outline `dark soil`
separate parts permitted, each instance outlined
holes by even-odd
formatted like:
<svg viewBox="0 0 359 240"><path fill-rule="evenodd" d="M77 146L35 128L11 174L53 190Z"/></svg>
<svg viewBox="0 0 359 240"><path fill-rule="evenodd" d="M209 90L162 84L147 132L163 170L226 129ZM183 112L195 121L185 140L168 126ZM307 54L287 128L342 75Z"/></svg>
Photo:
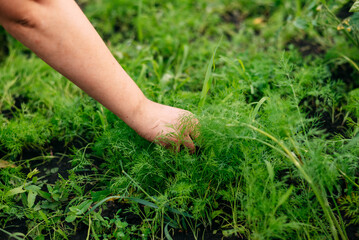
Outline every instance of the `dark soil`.
<svg viewBox="0 0 359 240"><path fill-rule="evenodd" d="M8 222L6 227L4 230L10 233L21 233L26 234L27 232L27 226L25 220L15 219ZM17 240L14 238L10 238L9 235L5 234L4 232L0 231L0 239L3 240Z"/></svg>
<svg viewBox="0 0 359 240"><path fill-rule="evenodd" d="M25 149L22 153L20 158L26 160L38 157L41 157L36 160L31 160L29 163L31 168L22 170L27 174L30 171L36 168L39 170L39 174L36 175L39 177L44 177L43 180L50 184L54 184L58 180L60 175L64 178L68 178L68 170L72 169L72 165L68 156L70 147L74 144L69 142L66 147L64 142L53 140L42 150L30 149ZM45 156L49 156L53 158L46 158ZM40 156L44 156L43 158Z"/></svg>
<svg viewBox="0 0 359 240"><path fill-rule="evenodd" d="M345 217L345 212L341 211L341 216L343 216L343 219L344 223L346 226L345 230L349 240L358 240L359 238L359 224L352 224L348 226L347 224L352 220ZM332 204L331 200L330 203L331 204Z"/></svg>
<svg viewBox="0 0 359 240"><path fill-rule="evenodd" d="M341 19L344 19L352 15L354 13L349 12L349 11L353 4L353 1L347 1L347 3L342 6L344 7L342 7L337 11L336 16Z"/></svg>
<svg viewBox="0 0 359 240"><path fill-rule="evenodd" d="M69 236L69 240L85 240L87 238L88 230L88 226L81 222L77 227L77 230L75 235L73 235ZM92 239L91 237L90 239Z"/></svg>
<svg viewBox="0 0 359 240"><path fill-rule="evenodd" d="M321 45L313 40L314 39L308 39L304 38L306 39L294 39L287 44L293 44L299 51L303 57L306 57L310 55L322 55L326 52L325 51Z"/></svg>
<svg viewBox="0 0 359 240"><path fill-rule="evenodd" d="M68 178L68 172L72 167L68 157L64 157L56 155L55 155L53 159L47 160L45 165L42 161L37 168L40 172L37 176L40 177L44 176L48 184L53 184L59 179L59 175L61 175L64 179Z"/></svg>
<svg viewBox="0 0 359 240"><path fill-rule="evenodd" d="M17 96L19 97L15 97L14 100L15 101L14 106L11 107L11 109L4 110L0 112L3 116L9 120L12 120L10 119L14 118L14 113L15 113L17 109L21 109L21 105L29 102L29 98L25 96Z"/></svg>
<svg viewBox="0 0 359 240"><path fill-rule="evenodd" d="M212 225L206 227L201 225L197 226L196 239L193 232L189 229L176 229L170 228L169 231L171 235L174 240L193 240L197 239L214 240L221 240L219 239L228 240L244 240L245 238L241 236L235 236L225 237L222 232L221 226L223 226L223 222L219 221L215 221L220 219L219 218L212 220ZM216 200L219 205L218 209L220 209L224 212L229 215L232 215L232 208L230 207L230 203L221 198Z"/></svg>
<svg viewBox="0 0 359 240"><path fill-rule="evenodd" d="M348 139L350 136L347 135L348 131L351 127L344 119L345 115L346 114L339 109L335 109L334 114L334 118L332 118L330 110L325 108L326 104L322 97L311 96L307 96L300 101L299 105L306 113L308 118L315 118L319 120L316 123L316 127L319 129L324 130L327 135L334 136L339 134ZM352 119L355 119L352 115Z"/></svg>
<svg viewBox="0 0 359 240"><path fill-rule="evenodd" d="M125 220L128 224L133 225L141 225L143 221L141 217L135 214L130 210L131 204L126 202L120 201L108 201L102 211L101 217L106 217L112 220L116 215L120 218ZM225 239L226 240L232 240L245 239L237 236L229 237L224 237L220 230L215 235L212 231L220 229L220 224L214 224L211 229L206 227L206 229L199 227L199 231L197 235L198 239L215 240ZM188 231L181 229L176 229L170 228L169 231L171 235L174 240L195 240L194 236L192 231ZM69 238L73 240L82 239L78 237L84 234L80 227L76 235L76 236ZM226 209L225 204L223 211L230 211L230 208ZM145 211L142 205L139 205L141 211ZM137 235L132 237L138 237ZM160 238L160 235L157 236ZM84 229L87 230L87 228Z"/></svg>
<svg viewBox="0 0 359 240"><path fill-rule="evenodd" d="M350 226L346 228L346 232L348 236L348 239L351 240L358 240L359 238L359 225L350 225Z"/></svg>
<svg viewBox="0 0 359 240"><path fill-rule="evenodd" d="M111 219L115 217L116 214L119 214L120 218L125 219L128 224L141 225L142 221L141 217L133 213L129 210L131 206L129 203L127 203L116 201L110 201L106 203L106 207L103 211L102 213L102 217L107 217Z"/></svg>
<svg viewBox="0 0 359 240"><path fill-rule="evenodd" d="M8 46L7 37L5 31L1 26L0 33L0 64L9 54L9 50Z"/></svg>
<svg viewBox="0 0 359 240"><path fill-rule="evenodd" d="M66 152L64 149L64 145L58 142L57 142L47 149L48 151L57 150L54 154L55 158L49 160L49 159L44 158L37 160L33 160L29 162L30 166L30 170L25 168L22 170L25 174L29 173L32 169L36 168L40 171L37 177L45 177L41 180L51 184L56 182L59 178L58 176L60 173L62 177L67 178L68 176L68 170L72 168L68 158L61 156ZM22 220L18 219L10 220L6 225L5 230L12 233L20 232L26 234L28 230L26 222ZM17 161L23 161L20 159L31 159L36 157L43 156L43 152L39 150L33 149L23 151L20 157ZM13 240L16 238L9 238L8 235L0 231L0 240ZM17 107L23 102L24 98L17 98L16 103ZM55 172L54 169L58 169ZM81 240L86 238L80 238Z"/></svg>
<svg viewBox="0 0 359 240"><path fill-rule="evenodd" d="M237 30L239 29L241 22L247 17L238 9L232 9L225 11L221 16L222 21L233 24Z"/></svg>
<svg viewBox="0 0 359 240"><path fill-rule="evenodd" d="M198 233L198 237L197 239L214 240L238 240L245 239L237 236L228 237L224 237L222 233L219 231L218 233L214 234L210 231L204 231L206 232L201 231ZM178 231L174 233L175 234L171 237L175 240L196 240L192 232L189 233Z"/></svg>
<svg viewBox="0 0 359 240"><path fill-rule="evenodd" d="M346 85L346 91L348 92L356 88L359 88L359 72L355 70L351 64L349 63L342 63L344 64L337 65L331 64L330 69L332 76L332 80L339 80L343 81Z"/></svg>

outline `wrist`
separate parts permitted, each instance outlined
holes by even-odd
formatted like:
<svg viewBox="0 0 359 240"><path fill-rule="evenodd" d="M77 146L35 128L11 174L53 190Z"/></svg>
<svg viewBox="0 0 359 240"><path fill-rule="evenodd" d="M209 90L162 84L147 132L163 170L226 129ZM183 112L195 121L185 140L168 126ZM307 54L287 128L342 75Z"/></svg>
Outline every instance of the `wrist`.
<svg viewBox="0 0 359 240"><path fill-rule="evenodd" d="M129 121L124 120L126 123L128 125L133 129L141 136L147 139L149 139L145 132L148 127L148 126L151 121L151 110L153 107L154 102L148 99L143 95L134 106L133 109L127 118L128 120Z"/></svg>

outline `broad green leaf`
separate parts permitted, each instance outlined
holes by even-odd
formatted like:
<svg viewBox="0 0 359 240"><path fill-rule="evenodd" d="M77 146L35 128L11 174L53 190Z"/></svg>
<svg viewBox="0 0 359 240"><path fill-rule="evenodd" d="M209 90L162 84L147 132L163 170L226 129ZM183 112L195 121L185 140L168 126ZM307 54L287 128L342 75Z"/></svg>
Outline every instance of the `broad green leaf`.
<svg viewBox="0 0 359 240"><path fill-rule="evenodd" d="M85 201L79 205L79 209L81 213L82 214L88 210L93 202L92 200L87 200Z"/></svg>
<svg viewBox="0 0 359 240"><path fill-rule="evenodd" d="M60 200L61 195L57 190L53 192L52 191L51 197L52 195L53 200L58 201Z"/></svg>
<svg viewBox="0 0 359 240"><path fill-rule="evenodd" d="M94 202L91 200L87 200L85 201L79 205L77 206L70 207L69 210L77 215L81 215L88 210L91 205Z"/></svg>
<svg viewBox="0 0 359 240"><path fill-rule="evenodd" d="M30 190L36 192L38 192L41 188L39 186L33 185L28 185L27 187L26 185L24 189L30 191Z"/></svg>
<svg viewBox="0 0 359 240"><path fill-rule="evenodd" d="M53 189L51 185L47 184L46 186L48 190L49 193L52 193L53 191Z"/></svg>
<svg viewBox="0 0 359 240"><path fill-rule="evenodd" d="M111 191L107 189L105 190L93 192L91 192L92 200L95 202L97 202L108 196L110 193L111 195Z"/></svg>
<svg viewBox="0 0 359 240"><path fill-rule="evenodd" d="M38 193L31 190L29 190L28 195L27 201L29 209L30 208L32 208L34 204L37 194Z"/></svg>
<svg viewBox="0 0 359 240"><path fill-rule="evenodd" d="M359 12L359 0L356 0L356 1L352 6L349 11L350 12Z"/></svg>
<svg viewBox="0 0 359 240"><path fill-rule="evenodd" d="M59 202L51 202L45 201L45 202L41 204L41 208L44 209L57 210L55 209L59 208L60 204Z"/></svg>
<svg viewBox="0 0 359 240"><path fill-rule="evenodd" d="M143 205L153 208L158 209L158 206L157 205L153 203L142 199L131 197L128 198L128 199Z"/></svg>
<svg viewBox="0 0 359 240"><path fill-rule="evenodd" d="M45 199L51 201L51 194L47 192L40 190L37 191L39 195L40 196Z"/></svg>
<svg viewBox="0 0 359 240"><path fill-rule="evenodd" d="M38 178L36 176L32 178L32 183L35 184L37 183Z"/></svg>
<svg viewBox="0 0 359 240"><path fill-rule="evenodd" d="M45 213L41 210L39 211L38 211L41 217L45 222L47 224L49 224L49 221Z"/></svg>
<svg viewBox="0 0 359 240"><path fill-rule="evenodd" d="M65 218L66 223L67 222L70 223L74 221L75 221L75 220L77 217L75 214L71 213Z"/></svg>
<svg viewBox="0 0 359 240"><path fill-rule="evenodd" d="M23 189L23 186L20 186L22 187L18 187L10 190L5 194L5 197L7 197L18 194L25 192L26 190Z"/></svg>

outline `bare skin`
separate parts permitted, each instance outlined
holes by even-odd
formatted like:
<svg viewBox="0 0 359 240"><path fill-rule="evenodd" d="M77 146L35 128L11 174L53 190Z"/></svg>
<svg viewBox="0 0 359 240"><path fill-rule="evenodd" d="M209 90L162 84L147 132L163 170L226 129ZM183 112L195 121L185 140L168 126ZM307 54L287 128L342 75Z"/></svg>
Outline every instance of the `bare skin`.
<svg viewBox="0 0 359 240"><path fill-rule="evenodd" d="M192 139L197 135L195 131L198 121L192 117L193 115L188 111L156 103L147 99L135 83L114 58L101 38L76 3L72 0L0 0L0 24L14 37L34 52L48 64L114 113L145 139L159 143L165 146L174 146L177 151L182 144L192 152L196 149ZM183 122L183 117L190 120Z"/></svg>

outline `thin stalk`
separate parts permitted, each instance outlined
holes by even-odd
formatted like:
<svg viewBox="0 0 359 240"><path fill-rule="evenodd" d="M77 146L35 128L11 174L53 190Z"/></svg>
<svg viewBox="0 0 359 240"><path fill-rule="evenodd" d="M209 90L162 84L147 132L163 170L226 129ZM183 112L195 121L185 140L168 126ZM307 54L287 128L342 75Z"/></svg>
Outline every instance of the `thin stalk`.
<svg viewBox="0 0 359 240"><path fill-rule="evenodd" d="M89 240L90 239L90 235L91 225L92 224L91 220L91 216L89 214L89 225L88 229L87 236L86 240Z"/></svg>
<svg viewBox="0 0 359 240"><path fill-rule="evenodd" d="M298 115L300 119L303 130L305 137L306 140L308 140L307 135L307 133L305 125L303 121L303 118L301 116L301 112L299 106L299 102L292 83L291 85L290 83L290 86L292 90L293 94L296 104L296 108L298 112Z"/></svg>
<svg viewBox="0 0 359 240"><path fill-rule="evenodd" d="M342 171L342 170L338 168L338 171L348 180L355 186L359 189L359 185L348 176L347 175L347 174Z"/></svg>
<svg viewBox="0 0 359 240"><path fill-rule="evenodd" d="M18 237L17 233L11 233L5 230L0 228L0 232L1 231L8 235L10 240L10 238L13 238L17 240L22 240L26 238L19 237L20 235ZM19 234L23 235L22 233Z"/></svg>
<svg viewBox="0 0 359 240"><path fill-rule="evenodd" d="M355 69L359 72L359 66L351 59L345 55L340 53L341 56L351 64L352 64Z"/></svg>
<svg viewBox="0 0 359 240"><path fill-rule="evenodd" d="M335 210L336 210L339 217L339 221L342 227L345 228L345 225L342 218L340 214L340 211L338 206L336 202L332 192L330 190L330 195L332 199L335 206ZM347 233L344 230L345 237L348 239Z"/></svg>
<svg viewBox="0 0 359 240"><path fill-rule="evenodd" d="M156 199L155 199L151 196L138 184L137 183L136 181L123 170L122 173L126 175L141 191L152 201L156 203L157 203Z"/></svg>
<svg viewBox="0 0 359 240"><path fill-rule="evenodd" d="M162 207L161 214L162 212L161 217L161 239L165 239L163 238L164 234L164 210Z"/></svg>

